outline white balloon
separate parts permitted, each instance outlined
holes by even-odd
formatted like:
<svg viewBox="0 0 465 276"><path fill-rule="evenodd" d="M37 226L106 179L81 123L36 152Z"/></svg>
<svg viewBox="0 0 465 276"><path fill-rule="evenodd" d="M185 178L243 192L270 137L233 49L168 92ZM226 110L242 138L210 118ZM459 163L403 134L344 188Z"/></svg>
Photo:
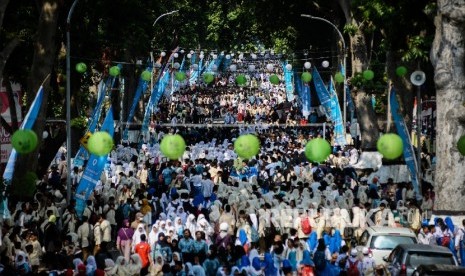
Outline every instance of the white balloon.
<svg viewBox="0 0 465 276"><path fill-rule="evenodd" d="M182 54L184 54L185 50L184 52L184 49L181 49L180 52Z"/></svg>
<svg viewBox="0 0 465 276"><path fill-rule="evenodd" d="M291 64L287 64L286 67L287 70L290 71L292 70L292 65Z"/></svg>
<svg viewBox="0 0 465 276"><path fill-rule="evenodd" d="M226 57L226 59L230 59L231 57L231 55L227 54Z"/></svg>
<svg viewBox="0 0 465 276"><path fill-rule="evenodd" d="M162 57L166 56L166 52L162 51L164 52L160 52L162 53L160 54Z"/></svg>
<svg viewBox="0 0 465 276"><path fill-rule="evenodd" d="M217 59L218 58L217 54L213 54L213 59Z"/></svg>
<svg viewBox="0 0 465 276"><path fill-rule="evenodd" d="M242 53L239 55L239 59L243 59L244 55Z"/></svg>
<svg viewBox="0 0 465 276"><path fill-rule="evenodd" d="M194 54L194 51L192 50L190 50L190 54Z"/></svg>
<svg viewBox="0 0 465 276"><path fill-rule="evenodd" d="M173 54L174 58L178 58L179 54L177 53L175 53Z"/></svg>
<svg viewBox="0 0 465 276"><path fill-rule="evenodd" d="M329 62L325 60L325 61L322 62L322 66L325 68L329 67Z"/></svg>
<svg viewBox="0 0 465 276"><path fill-rule="evenodd" d="M222 56L225 54L223 50L221 53Z"/></svg>
<svg viewBox="0 0 465 276"><path fill-rule="evenodd" d="M204 54L200 54L199 57L201 59L205 58L204 57Z"/></svg>
<svg viewBox="0 0 465 276"><path fill-rule="evenodd" d="M274 67L273 68L273 64L268 64L267 63L266 68L268 71L272 71Z"/></svg>
<svg viewBox="0 0 465 276"><path fill-rule="evenodd" d="M189 60L192 56L193 55L189 53L188 55L187 53L187 58L189 58Z"/></svg>
<svg viewBox="0 0 465 276"><path fill-rule="evenodd" d="M196 70L199 68L198 64L193 64L192 67L195 71Z"/></svg>
<svg viewBox="0 0 465 276"><path fill-rule="evenodd" d="M43 131L42 139L43 138L44 139L48 138L49 134L47 131Z"/></svg>
<svg viewBox="0 0 465 276"><path fill-rule="evenodd" d="M236 55L233 53L230 54L232 58L233 57Z"/></svg>
<svg viewBox="0 0 465 276"><path fill-rule="evenodd" d="M257 57L258 56L254 53L252 54L251 55L252 59L256 59Z"/></svg>
<svg viewBox="0 0 465 276"><path fill-rule="evenodd" d="M179 69L180 68L180 64L177 62L176 61L173 65L173 66L175 69Z"/></svg>
<svg viewBox="0 0 465 276"><path fill-rule="evenodd" d="M235 64L231 64L233 65L230 65L230 71L234 71L233 72L237 70L237 66Z"/></svg>
<svg viewBox="0 0 465 276"><path fill-rule="evenodd" d="M311 65L311 63L307 61L307 62L304 63L304 66L306 69L310 69Z"/></svg>
<svg viewBox="0 0 465 276"><path fill-rule="evenodd" d="M252 64L248 66L248 70L250 71L254 71L255 69L255 65Z"/></svg>
<svg viewBox="0 0 465 276"><path fill-rule="evenodd" d="M216 64L213 64L212 67L212 71L217 71L218 67Z"/></svg>

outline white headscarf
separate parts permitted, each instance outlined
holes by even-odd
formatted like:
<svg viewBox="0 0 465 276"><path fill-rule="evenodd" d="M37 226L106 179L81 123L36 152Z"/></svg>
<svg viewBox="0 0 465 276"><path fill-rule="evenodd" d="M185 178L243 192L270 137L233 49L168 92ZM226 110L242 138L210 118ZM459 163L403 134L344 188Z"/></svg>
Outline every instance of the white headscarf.
<svg viewBox="0 0 465 276"><path fill-rule="evenodd" d="M151 247L153 248L154 244L158 241L158 236L159 230L158 232L158 227L157 223L154 223L152 226L152 228L149 234L149 238L148 241Z"/></svg>
<svg viewBox="0 0 465 276"><path fill-rule="evenodd" d="M140 238L142 234L145 234L147 238L147 234L144 225L145 224L139 223L133 235L132 240L132 245L133 249L137 244L141 242L141 238Z"/></svg>
<svg viewBox="0 0 465 276"><path fill-rule="evenodd" d="M142 267L142 263L140 257L137 253L130 255L130 264L127 266L128 270L128 275L133 276L140 275L140 271Z"/></svg>
<svg viewBox="0 0 465 276"><path fill-rule="evenodd" d="M193 214L189 214L189 215L185 224L185 229L189 229L192 235L195 235L196 229L196 225L195 216Z"/></svg>

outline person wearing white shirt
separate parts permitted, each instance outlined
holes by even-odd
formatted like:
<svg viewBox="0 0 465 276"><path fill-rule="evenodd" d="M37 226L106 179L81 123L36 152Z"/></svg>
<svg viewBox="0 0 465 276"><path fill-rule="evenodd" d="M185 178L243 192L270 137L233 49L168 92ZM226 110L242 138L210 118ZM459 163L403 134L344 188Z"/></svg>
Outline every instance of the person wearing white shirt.
<svg viewBox="0 0 465 276"><path fill-rule="evenodd" d="M463 220L462 221L462 226L458 228L456 233L455 240L455 248L457 251L459 256L460 264L463 266L465 266L465 219Z"/></svg>

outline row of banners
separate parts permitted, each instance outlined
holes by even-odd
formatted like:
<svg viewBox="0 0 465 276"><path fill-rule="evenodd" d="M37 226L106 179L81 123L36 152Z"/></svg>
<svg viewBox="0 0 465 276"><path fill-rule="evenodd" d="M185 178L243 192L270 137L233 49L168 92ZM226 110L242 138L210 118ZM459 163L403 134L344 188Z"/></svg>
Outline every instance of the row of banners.
<svg viewBox="0 0 465 276"><path fill-rule="evenodd" d="M96 156L89 154L85 148L81 145L73 161L73 166L83 166L87 159L87 164L75 195L77 214L82 214L88 199L95 187L107 162L107 156ZM335 142L343 147L346 143L345 133L340 106L333 80L330 80L327 87L323 81L317 69L314 67L311 72L314 86L320 102L324 108L326 115L334 124ZM114 121L112 108L104 110L104 100L106 95L110 95L110 92L115 84L115 77L109 77L106 81L102 81L99 85L99 92L96 106L89 121L87 132L92 133L98 130L107 131L112 137L114 133ZM160 69L158 74L155 78L151 90L150 98L146 108L141 131L144 133L148 131L148 126L153 109L165 93L176 88L180 84L173 79L168 64L173 62L173 54ZM288 100L294 100L294 90L299 97L302 105L302 112L305 117L310 114L311 100L310 85L302 81L299 76L291 70L287 70L283 62L284 82ZM408 134L402 118L398 113L398 105L394 90L391 94L391 110L396 127L404 142L404 158L411 173L412 182L418 193L418 185L414 155ZM151 82L140 79L123 132L123 141L128 139L129 126L133 120L135 112L141 97ZM22 129L31 129L35 122L42 102L43 88L41 86L30 109L21 126ZM218 59L204 65L201 60L197 69L189 68L189 83L195 83L198 77L204 72L212 72L212 66L229 66L228 60ZM12 149L3 177L7 182L11 182L17 153ZM0 205L0 213L5 218L9 217L6 199ZM354 107L347 86L345 92L347 93L349 110ZM104 112L107 112L100 128L98 126ZM184 71L184 59L179 70ZM151 71L152 67L146 69ZM341 68L342 73L345 68Z"/></svg>

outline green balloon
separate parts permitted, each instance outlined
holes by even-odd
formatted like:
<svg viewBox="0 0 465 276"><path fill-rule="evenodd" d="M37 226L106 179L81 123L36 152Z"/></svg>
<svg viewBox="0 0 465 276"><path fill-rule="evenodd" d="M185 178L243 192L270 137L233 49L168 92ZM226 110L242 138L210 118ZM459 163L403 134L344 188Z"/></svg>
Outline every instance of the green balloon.
<svg viewBox="0 0 465 276"><path fill-rule="evenodd" d="M304 152L307 159L313 162L317 162L320 163L326 160L331 153L331 147L328 141L322 138L316 138L311 140L306 144L305 148L305 152Z"/></svg>
<svg viewBox="0 0 465 276"><path fill-rule="evenodd" d="M391 160L399 158L402 155L403 151L403 143L401 138L399 135L392 133L382 135L377 142L377 146L378 152L382 154L383 158Z"/></svg>
<svg viewBox="0 0 465 276"><path fill-rule="evenodd" d="M401 77L407 74L407 68L404 66L400 66L396 68L396 74L400 77Z"/></svg>
<svg viewBox="0 0 465 276"><path fill-rule="evenodd" d="M80 73L84 73L87 69L87 65L85 63L81 62L79 63L77 63L75 67L76 71Z"/></svg>
<svg viewBox="0 0 465 276"><path fill-rule="evenodd" d="M244 76L246 75L241 74L237 76L236 79L236 83L239 85L245 85L247 81L246 77Z"/></svg>
<svg viewBox="0 0 465 276"><path fill-rule="evenodd" d="M457 145L458 149L461 154L465 156L465 135L463 136L458 140Z"/></svg>
<svg viewBox="0 0 465 276"><path fill-rule="evenodd" d="M174 134L168 134L163 137L163 138L160 144L160 149L164 156L165 156L171 160L178 160L183 154L185 150L186 146L186 145L185 141L181 135L177 134L173 135Z"/></svg>
<svg viewBox="0 0 465 276"><path fill-rule="evenodd" d="M211 83L214 79L214 78L213 74L209 73L205 73L203 76L203 78L204 82L208 84L209 83Z"/></svg>
<svg viewBox="0 0 465 276"><path fill-rule="evenodd" d="M302 81L307 83L311 81L312 80L312 76L309 72L305 72L303 73L302 73L301 77Z"/></svg>
<svg viewBox="0 0 465 276"><path fill-rule="evenodd" d="M93 133L88 140L87 144L87 148L89 152L95 155L100 156L104 156L110 153L113 148L114 144L112 136L107 132L105 131L99 131L94 133Z"/></svg>
<svg viewBox="0 0 465 276"><path fill-rule="evenodd" d="M365 70L363 73L363 78L366 80L372 80L374 77L374 72L371 70Z"/></svg>
<svg viewBox="0 0 465 276"><path fill-rule="evenodd" d="M334 80L335 78L335 82L339 83L343 83L344 81L344 77L342 73L341 72L337 72L335 75Z"/></svg>
<svg viewBox="0 0 465 276"><path fill-rule="evenodd" d="M112 66L111 68L110 66L109 73L110 75L114 77L117 77L120 73L120 68L117 66Z"/></svg>
<svg viewBox="0 0 465 276"><path fill-rule="evenodd" d="M176 72L175 75L175 79L180 82L184 81L186 78L186 74L183 72Z"/></svg>
<svg viewBox="0 0 465 276"><path fill-rule="evenodd" d="M258 138L254 135L252 134L245 134L247 135L242 135L238 137L234 143L234 149L238 156L244 159L250 159L258 154L260 149L260 142Z"/></svg>
<svg viewBox="0 0 465 276"><path fill-rule="evenodd" d="M270 76L269 79L270 82L275 85L279 84L280 81L278 76L275 74L274 74Z"/></svg>
<svg viewBox="0 0 465 276"><path fill-rule="evenodd" d="M35 132L31 130L24 129L20 129L15 132L11 138L11 142L13 147L18 153L22 154L26 154L31 152L34 151L38 144L38 138Z"/></svg>
<svg viewBox="0 0 465 276"><path fill-rule="evenodd" d="M146 71L143 71L141 75L141 79L145 81L150 81L152 76L152 72L150 71L144 70Z"/></svg>

